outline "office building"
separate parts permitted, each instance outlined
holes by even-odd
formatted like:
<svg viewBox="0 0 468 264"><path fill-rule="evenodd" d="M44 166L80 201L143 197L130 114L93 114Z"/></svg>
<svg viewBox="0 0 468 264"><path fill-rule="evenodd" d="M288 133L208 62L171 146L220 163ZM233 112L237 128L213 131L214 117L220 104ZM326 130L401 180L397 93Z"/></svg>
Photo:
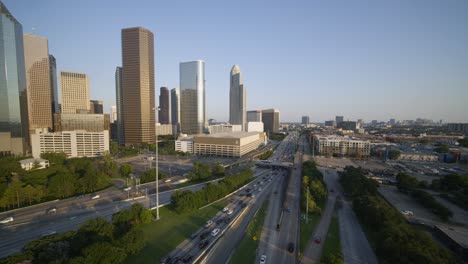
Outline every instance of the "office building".
<svg viewBox="0 0 468 264"><path fill-rule="evenodd" d="M340 128L344 130L350 130L354 131L360 128L360 124L354 121L343 121L337 126Z"/></svg>
<svg viewBox="0 0 468 264"><path fill-rule="evenodd" d="M116 93L117 115L117 136L118 140L117 141L119 145L124 145L125 143L124 139L124 135L123 104L123 91L122 80L123 74L122 67L116 67L115 76Z"/></svg>
<svg viewBox="0 0 468 264"><path fill-rule="evenodd" d="M243 131L242 125L223 124L219 124L217 125L211 125L207 126L207 130L208 134L226 133L233 132L239 132Z"/></svg>
<svg viewBox="0 0 468 264"><path fill-rule="evenodd" d="M205 92L205 62L200 60L187 62L180 63L180 127L181 133L188 134L198 134L203 132L206 125Z"/></svg>
<svg viewBox="0 0 468 264"><path fill-rule="evenodd" d="M345 121L344 120L344 117L342 116L336 116L335 121L336 121L336 125L339 126L341 122Z"/></svg>
<svg viewBox="0 0 468 264"><path fill-rule="evenodd" d="M247 122L262 122L262 111L260 110L250 110L252 111L247 111Z"/></svg>
<svg viewBox="0 0 468 264"><path fill-rule="evenodd" d="M389 124L391 125L395 125L396 124L396 120L393 118L389 120Z"/></svg>
<svg viewBox="0 0 468 264"><path fill-rule="evenodd" d="M275 109L270 109L266 110L262 110L262 121L264 125L265 132L271 133L275 133L279 132L279 113L280 115L279 110Z"/></svg>
<svg viewBox="0 0 468 264"><path fill-rule="evenodd" d="M160 89L159 102L159 115L158 117L159 123L164 124L171 124L170 119L170 102L169 97L170 97L168 88L166 87L161 87Z"/></svg>
<svg viewBox="0 0 468 264"><path fill-rule="evenodd" d="M263 132L264 130L264 126L263 122L247 122L247 131L245 132Z"/></svg>
<svg viewBox="0 0 468 264"><path fill-rule="evenodd" d="M65 153L68 158L77 157L93 157L102 156L107 151L109 151L109 131L94 132L80 131L49 132L37 129L35 133L31 135L32 153L34 158L40 158L42 153L52 152Z"/></svg>
<svg viewBox="0 0 468 264"><path fill-rule="evenodd" d="M141 27L130 28L122 29L122 69L123 76L122 80L123 102L124 141L126 146L136 145L143 143L155 143L155 96L154 55L154 37L152 32Z"/></svg>
<svg viewBox="0 0 468 264"><path fill-rule="evenodd" d="M210 155L228 157L241 157L250 152L256 149L265 142L265 132L231 132L229 133L222 133L206 135L207 134L195 135L193 138L193 153L196 155Z"/></svg>
<svg viewBox="0 0 468 264"><path fill-rule="evenodd" d="M55 113L54 116L54 131L58 132L63 131L83 130L90 132L100 132L106 130L110 130L110 114L77 114Z"/></svg>
<svg viewBox="0 0 468 264"><path fill-rule="evenodd" d="M89 80L86 74L73 72L66 72L62 71L61 74L61 113L89 113L90 109L90 99Z"/></svg>
<svg viewBox="0 0 468 264"><path fill-rule="evenodd" d="M112 123L116 123L117 119L117 107L116 105L112 105L110 111L111 115L110 113L110 122Z"/></svg>
<svg viewBox="0 0 468 264"><path fill-rule="evenodd" d="M330 127L336 127L336 121L334 120L328 120L330 121L325 121L325 126Z"/></svg>
<svg viewBox="0 0 468 264"><path fill-rule="evenodd" d="M302 122L300 122L304 125L306 125L310 124L309 116L302 116Z"/></svg>
<svg viewBox="0 0 468 264"><path fill-rule="evenodd" d="M0 0L0 63L0 156L9 155L22 155L29 151L28 116L26 83L22 26L12 15Z"/></svg>
<svg viewBox="0 0 468 264"><path fill-rule="evenodd" d="M193 138L192 136L182 135L182 136L178 138L175 142L175 151L178 152L190 153L193 154L194 152L194 147Z"/></svg>
<svg viewBox="0 0 468 264"><path fill-rule="evenodd" d="M158 136L165 135L173 135L173 125L171 124L166 124L156 123L155 125L156 133Z"/></svg>
<svg viewBox="0 0 468 264"><path fill-rule="evenodd" d="M50 70L48 47L48 39L28 34L24 34L23 40L24 46L24 56L28 104L29 133L34 133L35 129L40 128L45 128L52 129L53 117L51 95Z"/></svg>
<svg viewBox="0 0 468 264"><path fill-rule="evenodd" d="M360 157L368 157L370 154L370 142L365 140L361 140L348 137L342 137L334 135L315 135L313 145L314 143L314 150L316 154L330 157L333 156L341 156Z"/></svg>
<svg viewBox="0 0 468 264"><path fill-rule="evenodd" d="M57 74L57 69L56 60L54 56L53 55L49 55L49 62L50 70L49 68L50 78L50 82L51 88L50 87L51 94L52 113L58 113L60 112L58 95Z"/></svg>
<svg viewBox="0 0 468 264"><path fill-rule="evenodd" d="M88 113L95 114L103 114L103 101L101 100L90 100L90 112Z"/></svg>
<svg viewBox="0 0 468 264"><path fill-rule="evenodd" d="M179 132L180 122L180 90L179 88L175 88L171 90L171 95L170 97L171 101L171 105L170 110L171 108L171 122L174 128L175 128L175 132L173 133L177 134Z"/></svg>
<svg viewBox="0 0 468 264"><path fill-rule="evenodd" d="M464 134L464 135L468 135L468 123L449 123L448 122L447 127L449 131L460 132Z"/></svg>
<svg viewBox="0 0 468 264"><path fill-rule="evenodd" d="M246 129L245 127L247 122L246 111L246 90L243 84L242 77L239 66L238 65L234 65L231 70L230 75L230 115L229 122L234 125L241 125L244 132Z"/></svg>

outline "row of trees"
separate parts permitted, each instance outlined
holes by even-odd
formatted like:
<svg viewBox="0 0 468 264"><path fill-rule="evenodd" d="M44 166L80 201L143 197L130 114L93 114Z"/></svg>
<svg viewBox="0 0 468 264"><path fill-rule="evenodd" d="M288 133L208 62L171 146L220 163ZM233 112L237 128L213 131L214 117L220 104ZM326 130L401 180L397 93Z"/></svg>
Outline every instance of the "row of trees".
<svg viewBox="0 0 468 264"><path fill-rule="evenodd" d="M199 191L193 192L189 190L181 191L176 191L172 194L171 201L171 205L177 213L187 213L192 212L205 205L212 202L217 200L225 196L250 181L253 175L252 170L248 169L234 175L227 176L216 184L209 184L205 187Z"/></svg>
<svg viewBox="0 0 468 264"><path fill-rule="evenodd" d="M87 221L76 231L70 231L65 233L45 237L30 242L23 248L21 253L16 254L0 261L4 263L81 263L123 263L128 256L139 252L145 245L144 234L136 227L142 224L151 222L152 216L151 212L147 209L143 208L141 204L134 204L131 208L115 214L112 218L112 223L100 218L92 219Z"/></svg>
<svg viewBox="0 0 468 264"><path fill-rule="evenodd" d="M410 226L402 215L377 194L377 186L375 182L365 177L360 168L346 167L341 176L340 181L346 194L350 196L353 202L353 207L356 214L367 233L370 240L381 263L421 263L432 264L457 263L452 254L432 240L430 236Z"/></svg>
<svg viewBox="0 0 468 264"><path fill-rule="evenodd" d="M440 179L433 180L431 186L433 190L444 192L441 196L446 199L464 209L468 210L468 178L460 175L453 174L451 175L447 175Z"/></svg>
<svg viewBox="0 0 468 264"><path fill-rule="evenodd" d="M148 169L148 170L141 174L140 177L140 182L141 184L149 182L154 182L156 179L156 169ZM158 176L159 180L167 179L166 178L168 177L167 173L164 172L160 170L158 170L159 178Z"/></svg>
<svg viewBox="0 0 468 264"><path fill-rule="evenodd" d="M427 188L429 187L426 181L419 181L415 177L408 175L404 173L400 173L396 176L397 182L397 186L400 191L411 195L415 200L441 218L442 220L446 221L454 215L449 209L440 203L429 193L423 190L417 189L418 188ZM442 178L441 182L446 182L445 178Z"/></svg>
<svg viewBox="0 0 468 264"><path fill-rule="evenodd" d="M323 176L321 172L316 168L316 164L312 161L307 161L303 163L303 174L301 188L301 209L305 211L308 203L308 208L309 212L314 213L321 213L321 209L319 205L324 203L327 197L327 191L325 185L323 181Z"/></svg>
<svg viewBox="0 0 468 264"><path fill-rule="evenodd" d="M53 199L69 197L81 193L90 193L104 188L110 184L110 177L118 174L118 165L111 159L109 153L100 159L78 158L66 159L65 153L45 153L41 157L50 161L51 166L45 169L29 171L24 171L20 166L17 158L8 157L0 159L0 208L9 209Z"/></svg>

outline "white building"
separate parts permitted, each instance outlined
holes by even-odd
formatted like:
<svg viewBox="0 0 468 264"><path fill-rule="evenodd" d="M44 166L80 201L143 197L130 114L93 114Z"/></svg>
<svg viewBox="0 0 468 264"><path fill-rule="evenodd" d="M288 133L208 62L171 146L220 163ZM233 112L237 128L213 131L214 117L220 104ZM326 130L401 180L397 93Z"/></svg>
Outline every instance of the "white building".
<svg viewBox="0 0 468 264"><path fill-rule="evenodd" d="M264 130L264 126L263 122L248 122L247 125L247 132L263 132Z"/></svg>
<svg viewBox="0 0 468 264"><path fill-rule="evenodd" d="M43 169L49 167L49 161L44 159L38 158L31 158L27 159L21 160L19 162L21 166L21 168L25 170L38 169Z"/></svg>
<svg viewBox="0 0 468 264"><path fill-rule="evenodd" d="M241 157L250 152L256 149L260 146L265 143L265 132L231 132L229 133L222 133L206 135L206 134L194 136L193 140L194 144L194 154L199 155L211 155L229 157Z"/></svg>
<svg viewBox="0 0 468 264"><path fill-rule="evenodd" d="M207 126L207 130L209 134L225 133L234 132L241 132L242 130L242 125L223 124L219 124L217 125L211 125Z"/></svg>
<svg viewBox="0 0 468 264"><path fill-rule="evenodd" d="M368 157L370 154L370 142L365 140L361 140L345 136L345 137L333 135L316 135L313 142L314 148L315 153L319 155L330 156L341 156L364 157Z"/></svg>
<svg viewBox="0 0 468 264"><path fill-rule="evenodd" d="M174 127L172 124L164 124L156 123L156 127L155 127L157 135L173 135Z"/></svg>
<svg viewBox="0 0 468 264"><path fill-rule="evenodd" d="M189 153L193 154L194 148L193 137L190 137L186 135L182 135L180 138L175 141L175 151L183 152L185 153Z"/></svg>
<svg viewBox="0 0 468 264"><path fill-rule="evenodd" d="M117 106L113 105L112 107L111 105L110 121L112 123L116 122L117 120Z"/></svg>
<svg viewBox="0 0 468 264"><path fill-rule="evenodd" d="M34 158L40 158L41 153L52 152L63 152L69 157L94 157L103 155L104 151L109 151L109 131L105 130L100 132L88 132L83 130L67 131L52 133L37 129L35 134L31 134L32 153Z"/></svg>

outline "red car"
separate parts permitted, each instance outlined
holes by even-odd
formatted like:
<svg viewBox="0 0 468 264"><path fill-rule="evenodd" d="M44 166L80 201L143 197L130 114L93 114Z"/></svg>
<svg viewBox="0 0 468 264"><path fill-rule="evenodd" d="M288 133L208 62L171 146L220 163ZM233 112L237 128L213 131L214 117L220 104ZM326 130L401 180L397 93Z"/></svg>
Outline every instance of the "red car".
<svg viewBox="0 0 468 264"><path fill-rule="evenodd" d="M321 237L320 236L316 236L315 238L314 236L314 241L316 244L320 244L321 242Z"/></svg>

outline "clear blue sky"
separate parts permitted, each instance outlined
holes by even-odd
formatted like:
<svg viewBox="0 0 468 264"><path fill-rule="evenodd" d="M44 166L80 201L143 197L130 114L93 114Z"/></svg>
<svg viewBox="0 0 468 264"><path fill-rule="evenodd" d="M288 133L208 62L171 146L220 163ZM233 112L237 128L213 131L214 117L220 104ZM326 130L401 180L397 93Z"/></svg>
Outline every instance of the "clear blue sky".
<svg viewBox="0 0 468 264"><path fill-rule="evenodd" d="M3 0L4 4L22 24L24 31L49 38L49 51L57 58L58 70L83 72L89 74L92 99L104 99L106 112L115 102L114 70L121 64L121 28L142 26L151 30L155 36L156 96L160 86L178 87L178 62L201 59L206 61L207 99L207 117L223 121L228 120L229 72L233 64L240 65L247 92L248 109L278 108L281 112L281 121L299 121L302 114L310 115L312 121L323 121L341 115L350 120L361 118L365 120L412 119L419 117L450 121L468 121L468 0L427 0L309 1L161 1L87 0L73 1L51 0L36 1L24 0Z"/></svg>

